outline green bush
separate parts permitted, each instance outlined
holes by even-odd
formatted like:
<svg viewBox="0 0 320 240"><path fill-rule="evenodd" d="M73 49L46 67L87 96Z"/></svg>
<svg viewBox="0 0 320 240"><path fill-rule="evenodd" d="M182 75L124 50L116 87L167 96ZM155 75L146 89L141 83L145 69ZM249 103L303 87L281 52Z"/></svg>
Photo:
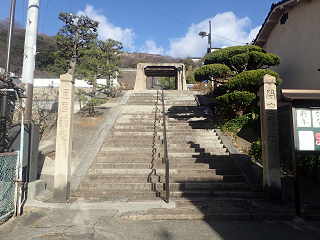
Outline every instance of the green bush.
<svg viewBox="0 0 320 240"><path fill-rule="evenodd" d="M222 78L224 79L232 75L232 72L229 67L223 64L208 64L210 65L206 65L199 68L195 71L194 76L195 80L198 81L208 80L211 78L209 77L218 78Z"/></svg>
<svg viewBox="0 0 320 240"><path fill-rule="evenodd" d="M230 79L225 85L225 86L231 90L236 91L236 90L241 91L259 92L259 82L261 78L268 74L275 77L277 82L277 85L280 85L282 81L277 73L271 70L263 69L258 69L256 70L246 71L238 74Z"/></svg>
<svg viewBox="0 0 320 240"><path fill-rule="evenodd" d="M206 55L204 65L210 64L221 63L229 66L230 64L229 59L236 55L250 53L248 52L254 51L263 52L265 51L261 48L257 46L253 45L247 45L243 46L237 46L219 49Z"/></svg>
<svg viewBox="0 0 320 240"><path fill-rule="evenodd" d="M89 104L93 104L93 106L98 106L107 102L107 100L105 99L95 98L91 98L88 102Z"/></svg>
<svg viewBox="0 0 320 240"><path fill-rule="evenodd" d="M227 87L224 85L220 85L216 87L215 87L213 91L214 95L219 96L223 95L227 93L228 93L229 90L228 87Z"/></svg>
<svg viewBox="0 0 320 240"><path fill-rule="evenodd" d="M250 127L255 131L256 131L256 127L257 125L260 126L260 119L258 114L252 113L247 113L247 114L231 119L225 119L219 122L219 126L223 132L228 132L235 136L242 128Z"/></svg>
<svg viewBox="0 0 320 240"><path fill-rule="evenodd" d="M251 155L257 158L261 158L262 154L262 149L261 140L258 140L254 142L251 145L250 155Z"/></svg>
<svg viewBox="0 0 320 240"><path fill-rule="evenodd" d="M315 182L319 187L320 185L320 156L316 155L298 155L297 158L298 169L303 173L309 178Z"/></svg>
<svg viewBox="0 0 320 240"><path fill-rule="evenodd" d="M175 90L175 78L173 77L164 77L163 79L164 89L167 90ZM161 83L162 85L162 82Z"/></svg>
<svg viewBox="0 0 320 240"><path fill-rule="evenodd" d="M220 102L219 108L225 111L226 115L229 117L242 115L246 110L248 106L250 106L252 102L256 99L256 94L248 92L249 91L244 91L240 92L235 92L227 93L223 95L216 98L218 102Z"/></svg>

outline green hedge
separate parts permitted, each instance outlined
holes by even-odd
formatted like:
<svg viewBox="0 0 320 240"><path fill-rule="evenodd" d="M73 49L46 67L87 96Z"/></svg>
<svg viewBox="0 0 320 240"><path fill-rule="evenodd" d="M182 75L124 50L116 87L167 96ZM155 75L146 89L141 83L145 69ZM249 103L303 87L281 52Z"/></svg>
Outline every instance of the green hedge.
<svg viewBox="0 0 320 240"><path fill-rule="evenodd" d="M263 52L261 53L265 52L263 49L257 46L253 45L246 45L242 46L237 46L225 48L220 49L210 53L206 55L204 63L205 65L219 63L228 65L229 63L229 59L232 57L236 55L247 53L252 51Z"/></svg>
<svg viewBox="0 0 320 240"><path fill-rule="evenodd" d="M243 91L257 92L259 88L259 82L261 78L268 74L275 77L277 82L277 85L280 85L282 81L277 73L271 70L263 69L260 69L256 70L246 71L238 74L230 79L225 85L225 86L231 90L236 91L234 90Z"/></svg>
<svg viewBox="0 0 320 240"><path fill-rule="evenodd" d="M211 76L214 78L222 78L224 79L232 75L232 72L228 66L221 64L210 64L201 67L196 70L194 74L195 80L199 82L204 80L208 80Z"/></svg>
<svg viewBox="0 0 320 240"><path fill-rule="evenodd" d="M247 108L256 98L257 97L255 93L251 93L247 91L243 91L239 92L233 92L225 94L216 98L220 103L219 109L224 110L228 117L232 117L235 113L238 116L242 115L246 110Z"/></svg>

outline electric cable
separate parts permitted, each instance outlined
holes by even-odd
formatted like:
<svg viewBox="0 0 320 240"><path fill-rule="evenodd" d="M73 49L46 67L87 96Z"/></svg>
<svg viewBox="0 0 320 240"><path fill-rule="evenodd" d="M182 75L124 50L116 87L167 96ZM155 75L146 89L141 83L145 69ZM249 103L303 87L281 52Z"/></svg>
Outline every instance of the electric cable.
<svg viewBox="0 0 320 240"><path fill-rule="evenodd" d="M70 13L74 13L72 12L73 10L73 6L72 5L74 4L71 4L71 0L69 0L70 12Z"/></svg>
<svg viewBox="0 0 320 240"><path fill-rule="evenodd" d="M22 3L23 7L23 24L26 29L25 20L25 13L24 15L25 9L24 11L25 7L24 9L25 1L23 0L23 5Z"/></svg>
<svg viewBox="0 0 320 240"><path fill-rule="evenodd" d="M172 19L184 25L188 26L197 30L202 31L201 29L196 28L196 27L181 21L167 14L160 11L159 10L152 7L139 0L136 0L136 1L145 6L161 14L166 16L167 17ZM243 43L236 41L223 37L213 34L210 35L218 38L219 38L236 43L242 44L244 45L248 43Z"/></svg>
<svg viewBox="0 0 320 240"><path fill-rule="evenodd" d="M42 33L44 30L45 22L46 20L47 12L49 4L49 0L47 0L47 4L45 14L43 25L42 29Z"/></svg>

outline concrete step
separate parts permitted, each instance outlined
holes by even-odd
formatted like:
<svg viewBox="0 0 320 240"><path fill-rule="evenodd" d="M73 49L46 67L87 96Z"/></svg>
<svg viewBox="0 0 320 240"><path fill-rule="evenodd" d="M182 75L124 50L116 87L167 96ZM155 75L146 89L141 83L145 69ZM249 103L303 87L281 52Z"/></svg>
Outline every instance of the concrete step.
<svg viewBox="0 0 320 240"><path fill-rule="evenodd" d="M186 190L180 191L182 190L177 190L173 191L174 190L170 191L170 197L173 201L176 198L186 197L192 201L192 198L207 197L224 198L228 198L228 199L232 198L235 199L239 198L252 199L263 199L263 192L257 192L245 190L237 190L239 191L233 190L229 190L227 191L223 190L219 190L199 191ZM165 191L160 191L160 196L166 196L166 195Z"/></svg>
<svg viewBox="0 0 320 240"><path fill-rule="evenodd" d="M165 164L161 162L163 158L163 128L162 97L159 91L133 91L112 129L111 129L94 161L91 165L78 190L71 193L72 196L93 197L108 197L151 198L165 196ZM183 197L218 196L225 197L246 196L250 197L250 190L244 176L230 157L213 128L209 117L211 113L206 107L198 107L192 92L182 91L165 91L165 101L168 149L170 168L169 174L170 182L170 196L175 197Z"/></svg>
<svg viewBox="0 0 320 240"><path fill-rule="evenodd" d="M214 148L223 146L223 145L219 139L211 140L207 140L200 144L190 143L195 141L191 141L180 139L167 139L167 143L169 148L181 148L181 146L185 147L196 148ZM163 139L159 140L158 138L152 139L148 138L148 139L141 138L139 139L135 139L135 141L132 141L126 142L125 147L147 147L145 148L154 147L163 147ZM115 138L113 139L106 139L103 144L102 147L112 147L123 146L123 139Z"/></svg>
<svg viewBox="0 0 320 240"><path fill-rule="evenodd" d="M162 163L147 163L149 162L143 163L118 163L114 162L106 163L98 163L94 162L96 163L92 163L90 168L93 169L159 169L164 168L165 165ZM209 164L201 163L196 164L192 163L171 163L169 168L176 169L209 169L210 165ZM221 164L221 167L227 167L224 169L234 169L237 167L234 167L230 164Z"/></svg>
<svg viewBox="0 0 320 240"><path fill-rule="evenodd" d="M140 157L136 156L128 157L126 156L112 157L105 153L104 153L99 152L95 158L94 162L124 162L131 163L129 162L135 163L144 162L142 163L149 162L161 162L163 158L153 157L155 158L149 157ZM223 156L215 156L204 158L206 157L192 158L170 158L170 163L208 163L206 164L213 163L234 163L232 159L227 155Z"/></svg>
<svg viewBox="0 0 320 240"><path fill-rule="evenodd" d="M120 182L82 182L77 190L137 190L165 190L165 184L160 182L155 183L149 182L128 182L124 183ZM249 190L248 184L241 182L209 182L211 183L205 182L184 182L182 183L169 183L169 187L170 191L175 190Z"/></svg>
<svg viewBox="0 0 320 240"><path fill-rule="evenodd" d="M96 175L86 175L83 180L83 182L97 182L101 183L106 182L119 182L123 183L132 182L154 182L152 183L160 182L165 183L165 176L163 175L106 175ZM245 180L245 177L242 175L201 175L188 175L180 176L174 175L169 177L169 181L172 183L191 182L240 182Z"/></svg>
<svg viewBox="0 0 320 240"><path fill-rule="evenodd" d="M247 183L243 182L184 182L182 183L170 183L169 186L170 191L173 190L249 190L249 186Z"/></svg>
<svg viewBox="0 0 320 240"><path fill-rule="evenodd" d="M110 151L101 151L101 156L117 158L122 157L125 155L129 158L137 157L144 158L151 158L149 159L155 158L159 158L163 157L164 153L162 151L160 152L158 151L156 152L151 149L147 149L143 152L138 149L135 150L137 151L131 151L130 149L126 151L122 151L119 149L120 150L116 152ZM185 157L188 158L206 157L228 155L230 154L225 150L227 149L216 149L215 151L210 153L204 152L203 153L197 152L170 152L168 153L169 159L174 158L179 158L177 157L183 158Z"/></svg>
<svg viewBox="0 0 320 240"><path fill-rule="evenodd" d="M83 180L83 182L96 182L101 183L106 182L110 183L111 182L118 182L122 183L135 182L160 182L161 176L155 175L149 175L151 176L145 175L100 175L96 174L98 175L86 175Z"/></svg>
<svg viewBox="0 0 320 240"><path fill-rule="evenodd" d="M164 153L161 151L156 151L156 152L151 149L147 149L143 152L138 149L135 150L137 151L126 150L128 151L122 151L119 149L120 150L115 152L111 151L101 151L100 156L108 157L117 158L123 157L124 155L130 158L138 157L143 158L159 158L163 157ZM227 149L217 149L213 152L208 153L206 152L175 152L168 152L169 159L174 158L199 158L203 157L220 156L229 156L229 153L225 150Z"/></svg>
<svg viewBox="0 0 320 240"><path fill-rule="evenodd" d="M87 174L91 175L112 174L110 175L121 174L130 174L137 175L141 174L144 175L148 175L148 176L152 174L155 175L164 175L166 170L162 169L89 169ZM174 175L174 174L195 175L207 174L216 175L240 175L241 171L237 169L173 169L171 168L168 173Z"/></svg>
<svg viewBox="0 0 320 240"><path fill-rule="evenodd" d="M75 190L70 192L71 197L82 197L87 198L85 197L100 198L104 198L125 197L130 197L130 199L135 198L149 198L153 197L155 198L160 196L160 194L155 191L151 190L125 190L127 191L119 190ZM157 200L159 199L154 199Z"/></svg>
<svg viewBox="0 0 320 240"><path fill-rule="evenodd" d="M156 189L163 190L163 183L157 183L143 182L135 183L129 182L123 183L119 182L113 183L107 183L89 182L91 183L86 182L82 182L79 187L78 190L128 190L154 190Z"/></svg>

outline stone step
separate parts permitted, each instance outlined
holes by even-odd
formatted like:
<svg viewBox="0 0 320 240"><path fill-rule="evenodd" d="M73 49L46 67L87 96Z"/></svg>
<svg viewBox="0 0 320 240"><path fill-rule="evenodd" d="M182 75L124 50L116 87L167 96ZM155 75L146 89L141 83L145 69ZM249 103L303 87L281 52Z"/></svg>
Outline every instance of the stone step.
<svg viewBox="0 0 320 240"><path fill-rule="evenodd" d="M124 183L119 182L113 183L109 183L89 182L81 182L80 186L79 186L78 190L153 190L158 189L163 190L163 183L152 183L148 182L134 183L130 182Z"/></svg>
<svg viewBox="0 0 320 240"><path fill-rule="evenodd" d="M81 197L88 198L86 197L99 198L105 198L124 197L130 197L130 199L135 198L155 198L160 196L160 194L152 190L125 190L127 191L119 190L74 190L70 192L71 197ZM157 200L159 199L154 199Z"/></svg>
<svg viewBox="0 0 320 240"><path fill-rule="evenodd" d="M181 183L169 183L169 187L170 191L173 190L249 190L249 186L247 183L243 182L183 182ZM158 190L162 186L157 185L156 186ZM162 189L165 190L165 189L166 188Z"/></svg>
<svg viewBox="0 0 320 240"><path fill-rule="evenodd" d="M165 175L149 175L151 176L145 175L86 175L83 180L83 182L120 182L124 183L131 182L165 182ZM245 180L245 177L242 175L201 175L202 176L197 175L193 176L188 175L180 176L174 175L169 177L169 181L172 183L187 182L240 182Z"/></svg>
<svg viewBox="0 0 320 240"><path fill-rule="evenodd" d="M224 198L228 198L228 199L232 198L237 199L241 198L250 199L263 199L263 192L257 192L245 190L230 190L226 191L224 190L196 191L192 191L183 190L185 191L178 190L174 190L176 191L170 191L170 199L174 201L176 197L177 198L186 197L192 201L192 198L207 197ZM160 191L160 196L166 196L166 195L165 191Z"/></svg>
<svg viewBox="0 0 320 240"><path fill-rule="evenodd" d="M81 197L88 198L86 197L99 198L104 198L127 197L131 200L148 198L146 199L154 198L154 200L158 200L158 197L166 197L166 192L162 190L127 190L126 191L116 190L74 190L70 192L71 197ZM256 192L244 190L239 191L231 190L226 191L220 190L199 191L191 190L183 190L185 191L177 190L171 190L170 193L170 199L174 201L176 198L187 197L191 202L193 198L206 197L229 198L234 198L257 199L263 199L263 192Z"/></svg>
<svg viewBox="0 0 320 240"><path fill-rule="evenodd" d="M151 153L149 152L158 153L162 153L164 150L163 145L158 147L155 146L150 148L142 147L134 146L136 147L113 147L109 146L105 147L101 146L100 151L104 152L119 153L117 152L126 153ZM178 146L176 147L169 145L167 149L169 154L186 153L202 153L207 154L211 153L211 152L216 154L222 152L226 152L226 148L225 147L224 149L222 144L217 144L217 148L212 147L208 148L191 148L187 145L186 144L183 148Z"/></svg>
<svg viewBox="0 0 320 240"><path fill-rule="evenodd" d="M127 151L110 152L108 151L101 151L100 156L111 157L123 157L123 155L125 155L129 158L137 157L144 158L151 158L149 159L155 158L159 158L163 157L163 152L153 152L151 148L149 151L143 152L135 151L137 152ZM216 149L215 152L208 153L190 152L176 152L178 153L170 152L168 153L169 159L174 158L179 158L177 157L184 158L192 158L218 156L225 156L223 155L229 156L229 153L225 150L227 149Z"/></svg>
<svg viewBox="0 0 320 240"><path fill-rule="evenodd" d="M139 175L137 174L149 175L153 174L154 175L158 175L165 174L165 170L163 169L89 169L88 172L89 175L112 174L112 175L117 174L128 174ZM203 174L222 175L240 175L241 171L237 169L172 169L172 167L169 171L169 174L175 174L196 175Z"/></svg>
<svg viewBox="0 0 320 240"><path fill-rule="evenodd" d="M72 196L93 197L112 197L145 198L165 197L165 166L163 162L163 127L162 96L160 91L133 91L104 142L94 161L91 165L78 190L70 192ZM198 107L192 92L186 91L165 91L164 100L165 104L169 163L170 193L172 197L184 197L219 196L224 197L251 196L249 185L245 182L245 177L236 165L214 130L210 120L211 111L205 107Z"/></svg>
<svg viewBox="0 0 320 240"><path fill-rule="evenodd" d="M187 148L199 150L203 152L209 151L216 148L222 148L224 145L219 142L222 142L217 140L215 143L205 144L195 144L200 146L195 146L186 142L184 144L180 143L176 144L168 141L168 149L183 149ZM163 145L161 140L155 140L153 144L152 142L154 141L146 140L144 141L142 140L134 142L129 142L125 144L125 147L136 148L150 148L163 149ZM103 148L107 148L120 147L124 145L122 139L122 143L120 140L108 140L104 142L102 146Z"/></svg>
<svg viewBox="0 0 320 240"><path fill-rule="evenodd" d="M119 157L112 157L107 154L103 153L98 153L96 157L95 158L94 162L125 162L129 163L140 162L162 162L162 158L154 157L156 158L148 157L144 157L146 158L134 156L130 157L121 156ZM170 163L213 163L211 164L218 163L234 163L232 159L228 156L213 156L209 158L200 158L202 157L196 158L170 158Z"/></svg>
<svg viewBox="0 0 320 240"><path fill-rule="evenodd" d="M142 135L151 136L149 135L163 136L163 132L161 131L157 131L155 135L155 132L151 129L147 129L144 131L139 130L141 129L111 129L110 134L109 132L108 137L114 135L121 135L125 136L130 135L137 135L137 136ZM203 137L215 136L217 135L215 131L199 131L202 129L197 129L197 131L191 130L193 131L185 131L179 130L181 131L168 131L167 133L167 137L173 137L180 136L178 137L184 136L184 138L191 137L198 137L205 136Z"/></svg>
<svg viewBox="0 0 320 240"><path fill-rule="evenodd" d="M100 156L113 157L123 157L123 155L125 155L129 158L135 157L146 158L159 158L163 157L163 152L154 152L150 149L144 152L138 151L138 150L134 152L132 151L120 151L116 152L108 151L101 151L102 156L101 154ZM218 156L225 155L229 155L229 153L225 150L227 149L217 149L213 152L208 153L206 152L201 153L199 152L170 152L168 153L169 159L174 158L180 157L181 158L185 158L183 157L189 158L194 157L192 158L203 157Z"/></svg>
<svg viewBox="0 0 320 240"><path fill-rule="evenodd" d="M138 183L132 182L128 182L124 183L120 182L82 182L77 190L161 190L165 190L165 183L139 182ZM211 183L205 182L184 182L182 183L169 183L169 187L170 191L175 190L249 190L248 184L241 182L209 182Z"/></svg>
<svg viewBox="0 0 320 240"><path fill-rule="evenodd" d="M90 168L93 169L160 169L165 167L165 164L161 163L147 163L149 162L143 163L118 163L114 162L104 163L98 163L94 162L96 163L92 163ZM176 169L209 169L210 165L209 164L201 163L196 164L192 163L171 163L169 168ZM234 169L237 167L233 167L230 163L230 167L228 164L224 164L220 166L222 167L226 167L225 169Z"/></svg>
<svg viewBox="0 0 320 240"><path fill-rule="evenodd" d="M116 132L110 132L106 138L106 140L116 140L123 139L135 141L142 141L146 140L151 142L154 140L162 140L163 138L163 134L159 135L158 134L160 133L154 134L148 133L142 134L144 133L132 133L131 135L127 133L121 134L120 134ZM214 141L219 140L221 141L217 135L211 134L209 136L205 135L201 136L192 135L194 136L181 135L181 134L176 136L174 135L173 135L167 138L167 142L170 143L190 142L192 142L195 144L200 143L204 143L210 141Z"/></svg>

